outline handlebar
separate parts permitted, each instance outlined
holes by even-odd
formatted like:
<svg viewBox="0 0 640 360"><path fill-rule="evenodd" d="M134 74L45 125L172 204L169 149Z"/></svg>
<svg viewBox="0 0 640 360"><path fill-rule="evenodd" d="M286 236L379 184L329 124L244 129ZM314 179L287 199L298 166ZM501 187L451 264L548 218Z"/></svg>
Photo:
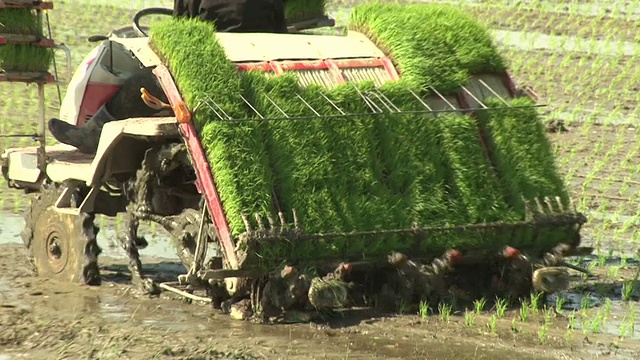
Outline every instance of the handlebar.
<svg viewBox="0 0 640 360"><path fill-rule="evenodd" d="M173 10L165 8L146 8L148 9L143 9L139 11L134 15L133 20L133 27L137 34L142 37L147 37L148 35L141 28L139 23L140 19L146 16L151 15L158 15L173 16Z"/></svg>
<svg viewBox="0 0 640 360"><path fill-rule="evenodd" d="M69 48L65 45L63 44L59 44L54 48L61 50L65 53L66 62L67 76L68 81L71 79L73 74L72 67L71 53ZM59 82L58 78L55 80Z"/></svg>

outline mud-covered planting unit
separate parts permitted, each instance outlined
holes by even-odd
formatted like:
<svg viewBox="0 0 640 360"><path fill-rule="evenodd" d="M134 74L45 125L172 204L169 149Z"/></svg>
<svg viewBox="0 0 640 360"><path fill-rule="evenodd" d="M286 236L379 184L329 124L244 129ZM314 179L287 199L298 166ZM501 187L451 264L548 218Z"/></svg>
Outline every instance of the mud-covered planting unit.
<svg viewBox="0 0 640 360"><path fill-rule="evenodd" d="M565 187L556 170L553 155L534 101L515 86L487 30L453 7L438 5L369 4L357 6L350 15L348 35L303 34L298 31L332 23L315 19L324 12L323 2L287 2L291 34L217 33L213 23L173 18L152 26L148 36L138 27L138 36L110 37L116 65L136 72L140 64L152 68L171 104L166 104L142 91L147 106L172 107L174 116L115 121L105 124L96 156L90 159L69 149L56 148L46 168L47 178L58 187L39 196L27 216L26 245L44 251L46 234L61 230L40 218L45 215L71 225L80 241L70 246L78 255L67 278L87 282L97 279L94 213L127 213L126 232L119 240L130 256L132 275L141 274L137 249L146 243L136 235L139 222L147 219L162 224L177 240L179 255L189 273L159 287L196 299L222 304L241 319L259 310L264 315L292 309L312 309L359 305L437 302L454 295L459 301L497 295L517 299L534 289L553 292L568 286L562 257L572 253L580 243L579 231L586 218L574 210ZM11 184L27 184L22 165L30 150L10 149L3 166ZM103 54L85 64L101 63L97 73L113 65ZM76 178L66 179L75 162L86 164ZM205 289L206 297L193 296L197 288Z"/></svg>

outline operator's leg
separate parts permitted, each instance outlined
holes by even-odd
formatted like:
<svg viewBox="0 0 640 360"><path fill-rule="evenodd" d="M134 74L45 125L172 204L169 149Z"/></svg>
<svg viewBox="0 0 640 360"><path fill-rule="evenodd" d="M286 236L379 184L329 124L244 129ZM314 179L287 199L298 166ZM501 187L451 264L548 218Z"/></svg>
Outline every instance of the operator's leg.
<svg viewBox="0 0 640 360"><path fill-rule="evenodd" d="M54 118L49 120L49 130L57 141L76 147L80 151L86 153L95 153L97 148L102 128L104 124L111 121L137 117L152 117L160 112L151 108L145 104L141 97L140 88L144 87L153 95L164 102L168 101L155 75L151 72L152 68L147 68L141 73L137 74L126 80L120 90L108 101L82 126L75 126Z"/></svg>

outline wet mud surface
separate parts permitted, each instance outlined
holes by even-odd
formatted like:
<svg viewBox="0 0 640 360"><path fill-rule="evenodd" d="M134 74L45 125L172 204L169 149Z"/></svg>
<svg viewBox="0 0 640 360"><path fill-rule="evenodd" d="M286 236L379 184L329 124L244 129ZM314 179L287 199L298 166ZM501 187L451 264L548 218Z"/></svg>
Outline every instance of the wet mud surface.
<svg viewBox="0 0 640 360"><path fill-rule="evenodd" d="M540 337L541 327L545 322L545 312L531 313L527 321L516 321L519 309L508 310L491 325L495 310L488 307L475 318L473 324L467 324L463 313L453 313L448 320L437 314L421 317L415 314L387 315L366 309L357 309L341 312L319 323L287 325L261 325L231 320L209 306L195 303L188 304L166 293L154 298L142 295L129 283L129 275L124 257L101 257L102 286L92 287L60 283L36 277L24 246L14 243L0 244L0 355L7 359L35 358L46 359L144 359L157 358L304 359L317 358L340 359L347 358L490 359L590 359L597 354L598 358L635 359L640 353L640 327L622 340L614 330L620 328L615 321L622 321L630 305L619 301L609 305L607 327L599 333L582 333L580 326L590 327L590 313L604 307L604 297L613 298L619 290L617 281L575 281L595 294L589 297L591 309L586 309L578 291L569 293L560 313L550 315L544 338ZM142 261L157 279L175 279L182 269L175 259L146 256ZM567 335L570 322L567 317L572 305L585 312L585 322L577 321L571 336ZM631 270L621 269L620 276Z"/></svg>

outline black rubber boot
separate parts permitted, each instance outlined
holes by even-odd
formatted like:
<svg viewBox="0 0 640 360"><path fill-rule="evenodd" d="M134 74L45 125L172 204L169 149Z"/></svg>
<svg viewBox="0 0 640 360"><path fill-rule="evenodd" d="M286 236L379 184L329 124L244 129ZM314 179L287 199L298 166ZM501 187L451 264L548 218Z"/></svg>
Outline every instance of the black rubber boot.
<svg viewBox="0 0 640 360"><path fill-rule="evenodd" d="M103 125L107 122L116 120L108 111L104 104L86 123L79 127L54 118L50 119L48 125L50 131L54 138L60 142L66 144L76 147L82 153L92 154L96 153Z"/></svg>
<svg viewBox="0 0 640 360"><path fill-rule="evenodd" d="M167 110L160 111L146 105L141 96L140 89L144 88L160 100L167 104L168 100L158 80L152 72L153 68L146 68L126 80L116 94L104 104L88 122L79 127L74 126L57 119L50 119L49 128L53 136L60 142L76 147L79 151L84 153L95 154L103 125L107 122L117 120L123 120L129 118L157 116Z"/></svg>

